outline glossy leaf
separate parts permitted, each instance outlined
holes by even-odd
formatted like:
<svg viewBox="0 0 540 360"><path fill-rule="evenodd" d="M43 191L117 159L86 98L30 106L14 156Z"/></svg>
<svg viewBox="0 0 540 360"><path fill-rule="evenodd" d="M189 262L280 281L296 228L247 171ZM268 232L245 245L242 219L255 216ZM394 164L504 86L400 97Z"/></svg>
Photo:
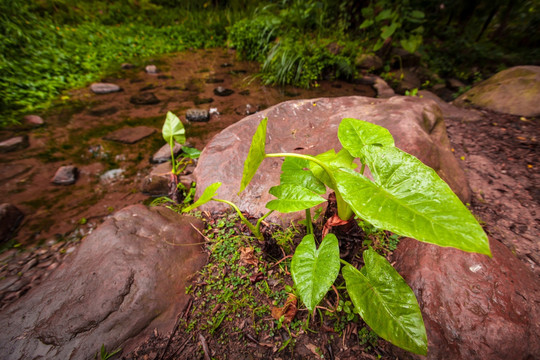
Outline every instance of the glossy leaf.
<svg viewBox="0 0 540 360"><path fill-rule="evenodd" d="M217 182L208 186L204 191L197 201L190 206L183 209L182 208L182 212L188 212L212 200L213 197L216 196L218 188L220 187L222 183L221 182Z"/></svg>
<svg viewBox="0 0 540 360"><path fill-rule="evenodd" d="M377 144L383 146L394 146L394 140L389 131L385 128L365 121L349 118L344 118L339 126L338 133L338 138L343 147L347 149L352 156L363 159L363 147L367 145L373 145Z"/></svg>
<svg viewBox="0 0 540 360"><path fill-rule="evenodd" d="M244 163L243 175L241 180L240 193L244 190L250 182L265 157L265 148L266 136L267 118L264 118L260 123L252 139L252 142L249 150L248 155Z"/></svg>
<svg viewBox="0 0 540 360"><path fill-rule="evenodd" d="M314 236L311 234L305 236L297 247L291 263L291 274L297 290L299 297L310 311L314 309L324 297L338 276L340 268L339 246L338 241L334 234L328 234L324 239L317 250Z"/></svg>
<svg viewBox="0 0 540 360"><path fill-rule="evenodd" d="M333 172L338 169L341 168L355 169L357 165L353 163L354 158L346 149L342 149L336 154L334 148L324 153L317 155L316 158L324 164ZM331 189L335 190L335 186L332 181L330 177L322 167L314 162L310 162L310 168L312 172L315 176L318 179Z"/></svg>
<svg viewBox="0 0 540 360"><path fill-rule="evenodd" d="M305 159L286 157L282 165L282 172L280 178L280 184L295 184L300 185L318 194L322 194L326 192L326 187L321 181L316 178L309 168L309 161Z"/></svg>
<svg viewBox="0 0 540 360"><path fill-rule="evenodd" d="M182 146L182 152L184 157L192 159L196 159L200 157L201 151L195 148L189 147L184 146L183 148Z"/></svg>
<svg viewBox="0 0 540 360"><path fill-rule="evenodd" d="M166 116L166 119L162 129L162 133L163 137L172 148L174 146L174 142L181 144L185 143L186 139L185 134L185 129L181 121L176 115L169 111Z"/></svg>
<svg viewBox="0 0 540 360"><path fill-rule="evenodd" d="M358 216L379 228L389 230L400 235L414 238L421 241L447 247L453 247L466 251L491 255L486 234L473 216L443 180L430 168L413 156L393 147L380 147L371 145L365 147L366 162L370 169L375 182L349 169L340 169L334 174L340 194Z"/></svg>
<svg viewBox="0 0 540 360"><path fill-rule="evenodd" d="M420 309L415 294L399 274L386 259L372 250L366 250L363 254L365 265L360 271L350 265L346 265L341 272L345 280L348 293L355 307L364 321L381 337L406 350L423 355L427 355L427 336Z"/></svg>
<svg viewBox="0 0 540 360"><path fill-rule="evenodd" d="M269 193L277 197L278 199L269 201L266 206L269 209L278 211L282 213L288 213L308 209L326 201L325 199L309 190L299 185L293 184L281 184L281 185L270 188Z"/></svg>

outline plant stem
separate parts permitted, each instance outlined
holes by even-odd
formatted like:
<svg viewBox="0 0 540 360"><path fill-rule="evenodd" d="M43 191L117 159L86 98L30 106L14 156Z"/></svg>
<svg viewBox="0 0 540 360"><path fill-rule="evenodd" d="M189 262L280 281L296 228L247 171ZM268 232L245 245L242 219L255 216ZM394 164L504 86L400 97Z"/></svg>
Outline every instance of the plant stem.
<svg viewBox="0 0 540 360"><path fill-rule="evenodd" d="M313 231L313 226L312 222L310 209L309 208L305 210L306 214L306 233L307 235L315 233Z"/></svg>
<svg viewBox="0 0 540 360"><path fill-rule="evenodd" d="M250 230L255 237L262 242L264 239L258 228L260 225L260 221L270 214L273 211L271 211L263 216L257 223L257 227L253 226L243 215L238 207L233 203L227 200L215 198L212 198L213 202L214 201L225 203L232 207L235 210L239 216L241 220Z"/></svg>
<svg viewBox="0 0 540 360"><path fill-rule="evenodd" d="M176 162L174 154L174 146L169 144L170 146L171 153L171 157L172 173L176 175L177 165L176 167Z"/></svg>

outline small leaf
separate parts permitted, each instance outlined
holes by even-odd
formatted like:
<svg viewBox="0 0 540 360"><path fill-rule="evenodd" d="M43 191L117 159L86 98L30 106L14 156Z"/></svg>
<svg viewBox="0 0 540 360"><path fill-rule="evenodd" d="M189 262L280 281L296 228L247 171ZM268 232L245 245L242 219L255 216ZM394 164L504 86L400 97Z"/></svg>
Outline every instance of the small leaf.
<svg viewBox="0 0 540 360"><path fill-rule="evenodd" d="M309 169L309 161L305 159L286 157L282 165L282 173L280 177L280 184L295 184L300 185L318 194L322 194L326 192L326 188L324 184L315 177L313 173Z"/></svg>
<svg viewBox="0 0 540 360"><path fill-rule="evenodd" d="M419 10L413 10L410 15L415 18L421 19L425 17L425 16L424 12L423 12Z"/></svg>
<svg viewBox="0 0 540 360"><path fill-rule="evenodd" d="M383 30L381 34L381 38L385 40L391 36L392 36L399 26L399 23L394 22L389 26L383 27Z"/></svg>
<svg viewBox="0 0 540 360"><path fill-rule="evenodd" d="M221 182L217 182L208 186L204 191L197 201L190 206L183 209L182 208L182 212L188 212L212 200L212 199L217 193L218 188L220 187L222 183Z"/></svg>
<svg viewBox="0 0 540 360"><path fill-rule="evenodd" d="M382 48L383 44L384 46L384 42L383 40L379 38L373 48L373 51L377 51Z"/></svg>
<svg viewBox="0 0 540 360"><path fill-rule="evenodd" d="M362 23L359 27L359 29L362 29L370 27L372 24L373 26L374 21L370 19L367 19L362 22Z"/></svg>
<svg viewBox="0 0 540 360"><path fill-rule="evenodd" d="M296 184L284 184L270 188L269 193L277 197L279 199L270 201L265 205L269 209L278 211L282 213L288 213L308 209L326 201L326 200L308 189Z"/></svg>
<svg viewBox="0 0 540 360"><path fill-rule="evenodd" d="M392 11L389 9L382 11L376 16L375 20L378 22L380 21L389 19L392 15Z"/></svg>
<svg viewBox="0 0 540 360"><path fill-rule="evenodd" d="M265 148L266 136L267 118L264 118L260 123L252 139L252 142L249 150L248 155L244 163L244 168L241 183L240 189L239 193L243 191L247 186L250 182L265 157Z"/></svg>
<svg viewBox="0 0 540 360"><path fill-rule="evenodd" d="M336 154L334 148L324 153L317 155L316 158L324 164L333 172L339 168L355 169L357 165L353 163L354 158L346 149L342 149ZM324 183L325 185L334 190L335 185L332 182L331 178L321 166L313 162L310 162L310 168L315 177Z"/></svg>
<svg viewBox="0 0 540 360"><path fill-rule="evenodd" d="M416 298L412 290L398 273L385 258L379 255L374 250L366 250L363 254L365 265L360 271L348 264L343 268L342 272L350 298L362 318L379 336L408 351L423 355L427 355L427 336L420 309Z"/></svg>
<svg viewBox="0 0 540 360"><path fill-rule="evenodd" d="M340 268L339 246L337 238L334 234L329 234L324 238L318 250L316 248L314 235L310 234L305 236L297 248L292 260L291 267L291 274L297 289L299 297L310 311L314 309L324 297L338 276Z"/></svg>
<svg viewBox="0 0 540 360"><path fill-rule="evenodd" d="M343 147L347 149L352 156L361 158L363 162L364 155L363 150L366 145L394 146L394 140L389 131L385 128L365 121L349 118L344 118L339 126L338 133L338 137Z"/></svg>
<svg viewBox="0 0 540 360"><path fill-rule="evenodd" d="M182 123L176 115L169 111L167 114L165 122L162 129L162 133L163 137L172 148L174 146L174 142L181 144L185 143L186 139L185 134L185 129Z"/></svg>
<svg viewBox="0 0 540 360"><path fill-rule="evenodd" d="M186 146L182 147L183 156L191 159L195 159L200 157L201 151L195 148L187 147Z"/></svg>
<svg viewBox="0 0 540 360"><path fill-rule="evenodd" d="M436 172L411 155L395 147L381 147L370 145L365 149L366 161L376 182L373 182L356 172L346 169L340 169L334 173L340 194L358 216L376 227L394 232L399 235L411 237L421 241L445 247L453 247L466 251L490 255L489 243L485 233L474 217Z"/></svg>

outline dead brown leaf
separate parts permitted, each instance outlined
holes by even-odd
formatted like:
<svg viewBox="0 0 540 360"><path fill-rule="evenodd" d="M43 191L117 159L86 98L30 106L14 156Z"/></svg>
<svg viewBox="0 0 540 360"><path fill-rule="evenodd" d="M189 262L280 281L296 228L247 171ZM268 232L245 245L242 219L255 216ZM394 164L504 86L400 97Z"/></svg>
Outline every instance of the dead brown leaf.
<svg viewBox="0 0 540 360"><path fill-rule="evenodd" d="M273 307L271 313L273 318L279 320L282 316L284 317L283 322L285 324L290 324L294 318L297 312L297 297L293 294L289 294L289 295L283 307L279 308L277 307Z"/></svg>

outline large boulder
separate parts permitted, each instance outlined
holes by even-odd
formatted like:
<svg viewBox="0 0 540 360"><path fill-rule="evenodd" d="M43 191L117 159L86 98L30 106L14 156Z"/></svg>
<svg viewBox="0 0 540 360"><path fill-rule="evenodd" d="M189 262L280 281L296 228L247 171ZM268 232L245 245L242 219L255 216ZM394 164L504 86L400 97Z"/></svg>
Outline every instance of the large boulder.
<svg viewBox="0 0 540 360"><path fill-rule="evenodd" d="M395 267L414 291L419 302L426 327L428 340L428 359L468 360L473 359L507 360L512 359L537 359L540 352L540 280L500 242L492 239L490 243L493 257L463 252L452 248L444 248L410 239L403 239L394 254ZM419 359L424 357L408 355L399 358L413 357ZM398 356L403 354L400 350L395 349Z"/></svg>
<svg viewBox="0 0 540 360"><path fill-rule="evenodd" d="M307 154L318 154L333 148L337 150L341 148L337 135L338 126L342 119L350 117L368 121L385 127L392 133L398 147L414 155L426 164L434 168L464 202L470 201L470 190L462 170L451 152L445 126L440 109L432 100L399 96L388 99L378 99L356 96L336 98L324 98L305 100L295 100L282 103L247 117L219 133L203 150L194 174L197 185L197 197L201 195L203 190L212 183L219 181L223 183L217 194L220 198L232 201L238 205L240 209L258 217L267 211L264 205L274 197L267 192L270 187L278 184L282 162L282 158L271 158L264 160L253 180L244 192L238 195L243 167L253 135L261 119L268 117L266 152L295 152ZM297 214L272 214L271 220L285 224L301 215ZM227 208L223 203L211 202L204 205L202 210L217 211Z"/></svg>
<svg viewBox="0 0 540 360"><path fill-rule="evenodd" d="M202 222L196 218L179 215L166 208L147 208L141 205L134 205L117 212L84 240L76 252L57 268L43 283L32 289L18 301L5 308L0 315L0 351L3 359L92 359L102 345L111 350L121 347L128 352L149 336L156 329L161 333L171 332L178 314L189 301L185 289L191 275L197 272L206 262L206 257L198 244L202 239L192 226L201 228Z"/></svg>
<svg viewBox="0 0 540 360"><path fill-rule="evenodd" d="M521 116L532 117L540 116L540 66L517 66L500 72L483 82L477 85L456 99L453 103L459 106L464 106L471 105L485 108L503 113Z"/></svg>

